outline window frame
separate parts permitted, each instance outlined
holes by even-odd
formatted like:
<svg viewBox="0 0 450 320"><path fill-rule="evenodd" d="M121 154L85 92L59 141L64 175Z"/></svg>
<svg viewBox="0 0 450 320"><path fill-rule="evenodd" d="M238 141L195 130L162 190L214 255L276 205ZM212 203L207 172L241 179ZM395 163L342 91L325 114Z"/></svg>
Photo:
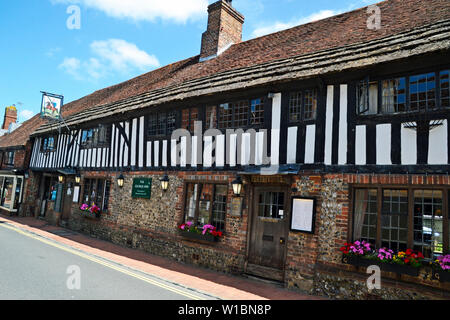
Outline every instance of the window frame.
<svg viewBox="0 0 450 320"><path fill-rule="evenodd" d="M181 110L170 110L166 111L155 112L149 113L145 118L145 134L147 138L147 141L159 140L168 137L172 135L173 131L177 130L181 126L179 125ZM173 126L173 130L170 130L169 121L171 115L175 117L174 125ZM164 122L164 128L162 133L161 128L160 117L161 119L163 114L165 119ZM156 117L156 121L154 125L153 129L150 123L152 117ZM156 129L155 133L152 132Z"/></svg>
<svg viewBox="0 0 450 320"><path fill-rule="evenodd" d="M111 124L103 125L105 124L101 124L95 127L85 129L81 129L81 139L80 143L81 149L92 149L109 146L111 142L112 130L112 126ZM83 137L85 132L89 132L91 131L92 133L92 140L90 141L83 141ZM103 136L101 135L104 135L105 140L103 141L99 141L99 137ZM101 134L100 130L104 129L102 130L104 130L103 134ZM97 135L95 132L97 129Z"/></svg>
<svg viewBox="0 0 450 320"><path fill-rule="evenodd" d="M223 131L227 130L248 129L253 128L255 129L264 128L266 124L266 119L265 112L266 114L267 95L261 94L263 95L254 96L247 98L233 99L226 102L215 103L208 104L205 109L205 116L207 111L211 107L216 107L216 125L215 123L216 129ZM236 125L237 121L241 121L244 119L236 119L237 114L236 110L236 106L245 101L248 109L246 113L246 124L241 126L242 125ZM252 103L257 100L261 100L259 104L263 106L262 111L262 115L263 116L259 115L260 123L253 123ZM221 114L222 106L228 104L228 108L231 108L231 120L227 120L227 122L231 122L231 126L221 126L222 112ZM245 114L244 112L239 114ZM205 124L207 123L205 120Z"/></svg>
<svg viewBox="0 0 450 320"><path fill-rule="evenodd" d="M202 190L204 185L213 185L213 192L212 199L209 210L209 220L208 224L214 225L214 214L213 212L215 204L215 200L217 191L216 190L217 186L225 186L227 191L226 192L226 208L224 213L223 228L222 230L217 230L226 233L226 225L228 210L228 204L230 188L228 183L217 181L205 181L185 180L184 184L183 203L184 206L181 223L186 223L186 215L189 208L187 203L188 199L188 189L189 185L197 185L201 186ZM193 222L193 226L198 226L198 222L200 207L199 207L201 195L202 192L199 192L198 196L195 202L195 210Z"/></svg>
<svg viewBox="0 0 450 320"><path fill-rule="evenodd" d="M318 117L319 99L319 89L314 87L312 88L306 88L287 92L289 98L287 116L289 125L297 125L303 123L312 123L316 122ZM316 102L316 108L314 112L314 117L310 118L306 118L306 105L307 93L312 93L314 94ZM296 106L299 110L299 119L293 121L291 117L292 113L292 108L291 103L293 94L297 95L300 94L300 99L301 101L300 106Z"/></svg>
<svg viewBox="0 0 450 320"><path fill-rule="evenodd" d="M81 184L82 188L79 199L78 198L78 203L88 204L90 206L92 201L91 196L92 198L92 183L94 182L97 190L99 181L102 181L102 202L101 206L98 205L97 201L98 197L98 193L96 194L95 199L95 204L100 207L100 212L109 212L109 204L112 186L113 186L112 182L110 178L102 177L88 177L84 178ZM88 180L90 183L88 198L89 199L87 202L85 201L86 183ZM107 186L109 186L109 190L107 193ZM105 195L107 198L105 202Z"/></svg>
<svg viewBox="0 0 450 320"><path fill-rule="evenodd" d="M450 66L442 66L438 68L430 68L388 75L378 76L367 76L362 79L358 79L353 82L354 83L356 100L355 110L356 116L362 119L373 117L400 116L417 115L427 113L436 113L450 110L450 107L444 107L442 104L441 94L442 90L441 81L441 73L450 72ZM413 110L411 108L411 78L417 76L426 76L433 73L434 77L434 107L430 108ZM390 113L386 112L383 112L383 81L401 79L405 78L405 94L406 98L405 105L405 111L399 111ZM364 113L370 110L369 101L366 102L367 106L365 110L360 110L359 105L360 98L359 87L361 83L366 83L367 90L369 90L368 84L377 82L378 98L376 107L377 113ZM367 95L367 101L369 99L369 95Z"/></svg>
<svg viewBox="0 0 450 320"><path fill-rule="evenodd" d="M348 221L348 228L347 241L350 242L355 241L360 239L354 239L354 224L355 216L356 190L363 189L377 189L377 212L376 247L381 248L382 239L381 230L382 225L381 222L382 215L383 195L384 190L407 190L408 194L408 205L407 223L408 227L407 232L407 248L414 248L414 197L415 191L424 190L442 191L443 229L443 250L444 254L450 254L450 206L450 186L440 185L431 186L415 185L369 184L353 184L349 186L349 194L350 198L349 204L351 209Z"/></svg>
<svg viewBox="0 0 450 320"><path fill-rule="evenodd" d="M42 153L47 153L56 152L58 140L58 136L56 135L51 135L43 137L40 147L41 154ZM48 147L48 142L52 137L53 139L53 147L51 148Z"/></svg>
<svg viewBox="0 0 450 320"><path fill-rule="evenodd" d="M7 151L3 154L5 154L4 160L4 164L7 166L14 166L15 156L15 151Z"/></svg>

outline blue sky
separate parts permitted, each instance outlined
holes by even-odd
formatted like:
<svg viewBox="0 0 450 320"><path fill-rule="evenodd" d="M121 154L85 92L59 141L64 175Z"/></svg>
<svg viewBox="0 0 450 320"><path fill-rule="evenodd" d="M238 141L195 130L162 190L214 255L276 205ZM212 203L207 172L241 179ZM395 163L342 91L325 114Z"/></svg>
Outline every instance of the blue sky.
<svg viewBox="0 0 450 320"><path fill-rule="evenodd" d="M0 1L0 39L1 43L0 58L0 116L2 121L5 107L14 104L18 107L20 123L39 112L42 91L65 95L65 103L78 99L95 91L126 80L168 64L199 54L202 31L206 31L207 15L207 6L216 0L19 0L9 1ZM248 40L262 35L378 2L373 0L234 0L232 5L246 17L242 39ZM76 23L70 6L75 6L80 9L80 29L69 29L67 23Z"/></svg>

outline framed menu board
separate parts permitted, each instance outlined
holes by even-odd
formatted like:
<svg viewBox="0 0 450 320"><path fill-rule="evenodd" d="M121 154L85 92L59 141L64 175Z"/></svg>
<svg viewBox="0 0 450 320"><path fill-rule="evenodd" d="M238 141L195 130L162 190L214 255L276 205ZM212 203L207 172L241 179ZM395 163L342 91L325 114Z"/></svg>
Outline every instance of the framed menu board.
<svg viewBox="0 0 450 320"><path fill-rule="evenodd" d="M316 207L316 199L312 198L294 197L292 200L291 219L291 223L290 227L291 231L309 233L313 234L315 231Z"/></svg>

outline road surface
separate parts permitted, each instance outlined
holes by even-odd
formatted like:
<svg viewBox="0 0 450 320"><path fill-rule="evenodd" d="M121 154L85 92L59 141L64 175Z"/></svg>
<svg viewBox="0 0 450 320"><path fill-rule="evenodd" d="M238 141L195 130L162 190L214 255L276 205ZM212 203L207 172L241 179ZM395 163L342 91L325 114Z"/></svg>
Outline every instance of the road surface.
<svg viewBox="0 0 450 320"><path fill-rule="evenodd" d="M121 265L40 236L17 228L5 223L0 223L0 300L215 300L216 298L209 295Z"/></svg>

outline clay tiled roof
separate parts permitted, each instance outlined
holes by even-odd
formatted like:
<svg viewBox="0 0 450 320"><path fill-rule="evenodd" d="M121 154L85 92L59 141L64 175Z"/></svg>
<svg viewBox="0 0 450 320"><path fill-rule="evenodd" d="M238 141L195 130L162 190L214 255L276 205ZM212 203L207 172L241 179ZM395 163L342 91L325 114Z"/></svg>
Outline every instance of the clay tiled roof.
<svg viewBox="0 0 450 320"><path fill-rule="evenodd" d="M233 71L274 62L302 56L311 56L319 52L325 52L366 42L374 42L378 39L388 38L401 33L405 33L413 29L450 19L450 0L389 0L377 4L381 10L382 26L381 30L368 30L367 25L368 14L366 7L322 20L306 24L234 45L217 58L199 63L199 56L183 60L135 78L117 85L106 88L63 106L63 117L71 119L70 115L82 114L86 110L101 106L105 109L111 104L122 105L119 101L125 101L133 97L146 94L150 96L154 93L184 85L191 82L233 72ZM45 132L49 127L44 125L38 132ZM0 137L0 146L4 143Z"/></svg>

